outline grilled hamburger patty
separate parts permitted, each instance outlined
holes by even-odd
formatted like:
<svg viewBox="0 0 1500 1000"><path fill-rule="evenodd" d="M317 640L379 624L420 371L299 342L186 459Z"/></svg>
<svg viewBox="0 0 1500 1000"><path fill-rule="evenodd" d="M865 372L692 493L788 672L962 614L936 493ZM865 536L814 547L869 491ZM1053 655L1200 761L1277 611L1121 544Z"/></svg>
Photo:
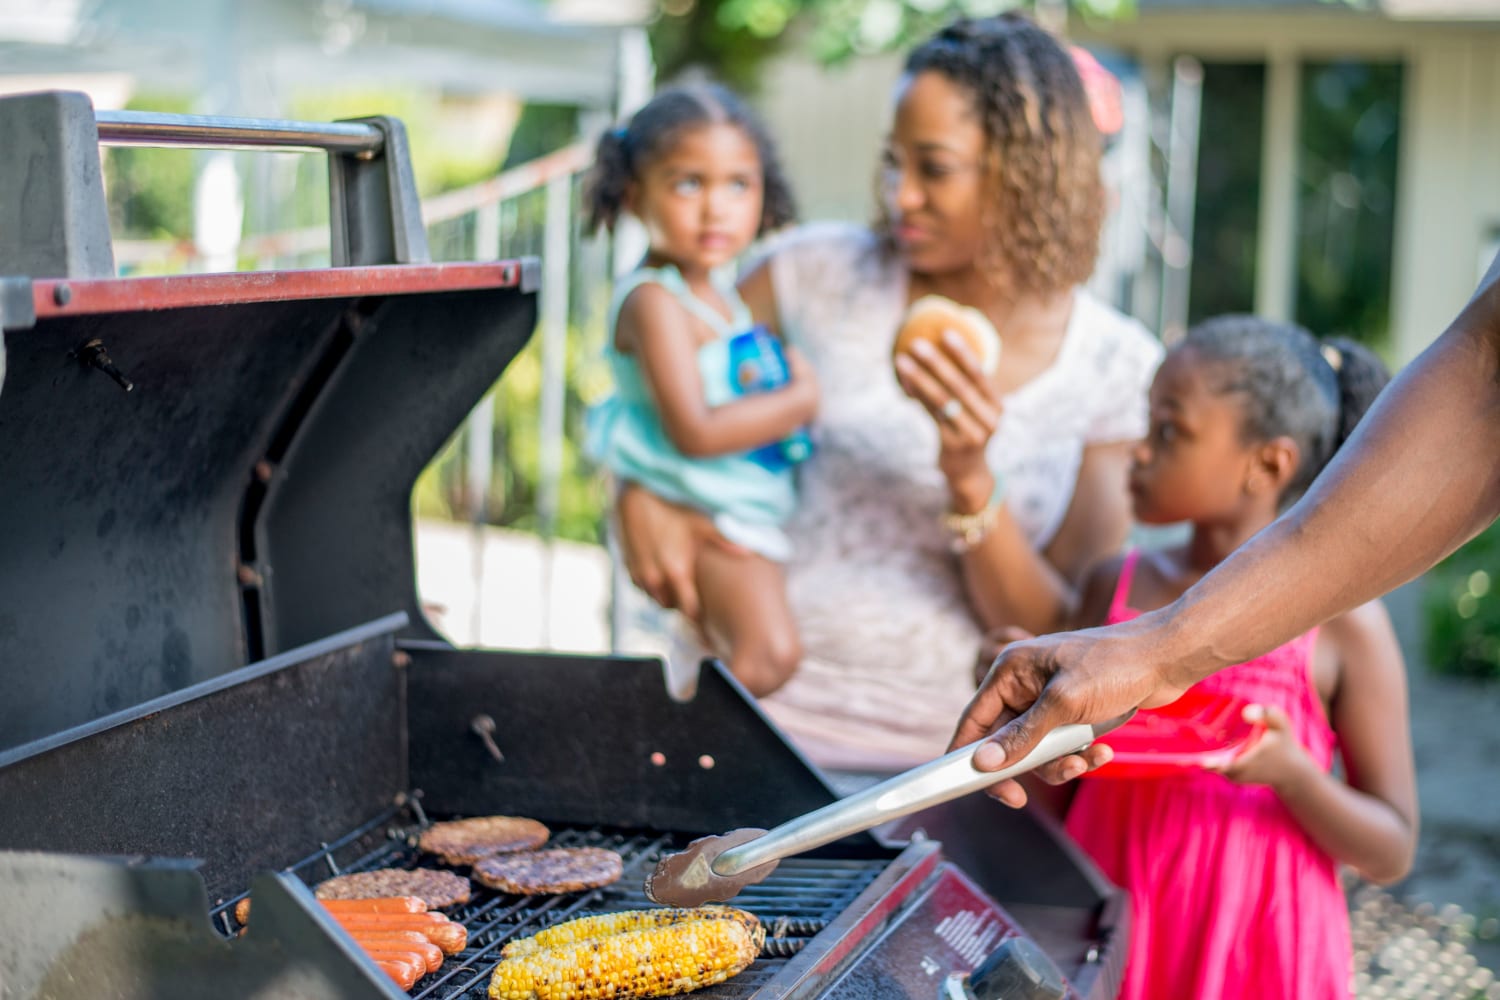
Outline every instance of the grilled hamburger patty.
<svg viewBox="0 0 1500 1000"><path fill-rule="evenodd" d="M468 902L471 895L471 885L468 879L453 873L428 869L403 870L399 869L381 869L373 871L353 873L332 877L314 887L314 895L321 899L358 899L397 896L416 896L435 909Z"/></svg>
<svg viewBox="0 0 1500 1000"><path fill-rule="evenodd" d="M570 892L611 884L621 877L623 865L620 855L607 849L591 847L561 848L493 856L478 861L473 868L473 878L482 884L505 892L525 895Z"/></svg>
<svg viewBox="0 0 1500 1000"><path fill-rule="evenodd" d="M436 855L451 865L471 864L490 855L533 849L545 844L550 835L548 827L530 818L504 816L491 816L436 823L419 835L418 848Z"/></svg>

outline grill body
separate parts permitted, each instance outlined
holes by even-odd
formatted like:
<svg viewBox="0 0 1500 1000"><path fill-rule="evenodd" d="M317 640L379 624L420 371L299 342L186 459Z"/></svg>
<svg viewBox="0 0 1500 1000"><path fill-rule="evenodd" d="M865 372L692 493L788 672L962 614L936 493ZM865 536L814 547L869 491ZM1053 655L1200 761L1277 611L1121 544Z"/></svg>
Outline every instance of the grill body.
<svg viewBox="0 0 1500 1000"><path fill-rule="evenodd" d="M470 947L418 986L415 997L481 997L502 943L574 914L645 906L641 882L660 856L705 833L783 821L832 801L828 788L717 663L704 664L693 702L670 699L659 660L453 649L431 641L401 639L405 614L395 614L0 755L0 880L14 904L0 909L0 980L15 984L21 996L86 996L111 969L143 988L118 995L169 999L199 995L206 975L222 996L400 996L318 909L308 888L335 872L426 864L412 845L415 833L433 817L504 813L534 816L553 828L555 845L610 847L627 863L621 883L590 892L523 899L483 890L452 915L470 927ZM993 805L954 820L957 845L988 843L990 861L977 879L954 864L925 829L942 830L945 813L919 813L906 841L857 836L788 862L736 901L765 921L771 937L763 957L739 977L703 992L704 997L926 997L950 976L963 976L1008 937L1036 937L1070 978L1075 996L1105 996L1118 964L1112 896L1033 819ZM256 914L243 938L230 912L252 887ZM82 992L52 991L66 968Z"/></svg>
<svg viewBox="0 0 1500 1000"><path fill-rule="evenodd" d="M658 856L702 835L783 822L833 800L827 785L717 663L705 664L692 702L670 699L659 660L452 649L420 617L413 570L410 498L416 476L525 343L535 322L537 261L427 265L399 123L373 118L374 150L330 154L337 267L315 271L129 279L111 278L94 131L81 94L0 98L0 205L20 204L53 227L0 227L0 312L7 376L0 397L0 905L0 995L24 998L398 998L402 995L317 905L309 888L333 872L428 863L410 845L430 820L505 812L546 821L558 843L609 845L628 862L620 884L591 892L522 899L485 890L454 914L471 928L471 946L417 985L417 996L480 998L502 943L575 913L643 906L640 883ZM962 997L961 979L1005 942L1036 941L1068 978L1069 997L1107 997L1118 982L1127 920L1120 894L1041 821L975 796L793 859L738 901L765 919L771 940L753 967L702 997ZM231 912L248 891L255 899L252 925L240 929Z"/></svg>

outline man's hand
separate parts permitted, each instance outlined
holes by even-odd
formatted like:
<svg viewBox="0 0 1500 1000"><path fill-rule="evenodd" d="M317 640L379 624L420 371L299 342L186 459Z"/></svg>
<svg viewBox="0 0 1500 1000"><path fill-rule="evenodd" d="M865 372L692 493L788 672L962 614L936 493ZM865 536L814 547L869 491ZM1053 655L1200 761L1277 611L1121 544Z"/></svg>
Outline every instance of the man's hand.
<svg viewBox="0 0 1500 1000"><path fill-rule="evenodd" d="M949 748L956 748L994 734L991 742L977 751L973 763L982 770L995 770L1029 753L1046 733L1068 723L1102 723L1137 707L1152 707L1172 702L1185 688L1167 684L1155 665L1163 661L1145 632L1146 639L1129 623L1121 626L1045 636L1012 644L1003 649L962 717ZM1107 746L1097 745L1039 768L1035 773L1053 785L1071 779L1110 760L1111 752ZM1009 805L1019 807L1027 801L1025 791L1013 780L997 784L989 793Z"/></svg>

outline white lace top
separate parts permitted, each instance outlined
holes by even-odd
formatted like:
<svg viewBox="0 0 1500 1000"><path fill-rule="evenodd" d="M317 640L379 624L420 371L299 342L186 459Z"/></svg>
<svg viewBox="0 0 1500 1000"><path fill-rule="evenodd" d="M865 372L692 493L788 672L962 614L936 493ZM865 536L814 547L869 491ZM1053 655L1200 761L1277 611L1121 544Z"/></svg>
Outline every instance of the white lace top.
<svg viewBox="0 0 1500 1000"><path fill-rule="evenodd" d="M882 257L869 230L845 225L805 226L772 247L772 275L784 335L806 353L818 374L822 396L814 435L818 451L799 471L800 507L786 526L795 554L786 568L790 600L807 654L796 676L761 705L804 751L822 767L873 770L903 769L942 752L972 691L971 668L982 633L969 608L956 560L938 523L949 497L937 464L938 430L919 405L902 394L890 362L890 347L906 303L906 274L897 262ZM1139 438L1146 431L1146 389L1162 354L1160 346L1144 327L1079 290L1056 363L1003 400L1005 414L989 448L990 462L1006 477L1009 508L1035 546L1044 547L1054 535L1070 502L1084 446Z"/></svg>

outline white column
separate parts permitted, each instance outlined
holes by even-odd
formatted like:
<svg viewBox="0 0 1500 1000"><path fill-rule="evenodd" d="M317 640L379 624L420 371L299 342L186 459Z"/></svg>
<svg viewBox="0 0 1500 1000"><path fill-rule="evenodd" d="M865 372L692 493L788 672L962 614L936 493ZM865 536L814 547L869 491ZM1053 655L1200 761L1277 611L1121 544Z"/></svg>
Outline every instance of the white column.
<svg viewBox="0 0 1500 1000"><path fill-rule="evenodd" d="M1500 231L1500 143L1493 132L1500 126L1500 45L1484 36L1467 39L1443 38L1414 44L1405 68L1391 308L1394 360L1402 364L1418 354L1441 333L1473 293L1483 260Z"/></svg>
<svg viewBox="0 0 1500 1000"><path fill-rule="evenodd" d="M616 112L618 120L623 122L650 99L654 86L654 62L644 29L629 29L620 35L618 72L619 76ZM638 265L647 248L647 240L643 229L634 218L626 216L621 218L615 228L613 244L613 273L618 276L628 273Z"/></svg>
<svg viewBox="0 0 1500 1000"><path fill-rule="evenodd" d="M621 32L618 54L618 89L615 112L622 120L648 101L654 88L655 68L647 35L643 29L636 28ZM611 558L609 642L612 651L619 652L626 628L624 603L621 598L630 585L613 538L606 537ZM622 218L620 224L616 226L612 250L612 274L619 276L633 269L644 254L647 244L644 230L632 218Z"/></svg>
<svg viewBox="0 0 1500 1000"><path fill-rule="evenodd" d="M201 155L195 180L194 199L193 237L199 269L208 272L224 272L237 270L237 253L241 240L244 211L241 184L235 161L235 154L226 150L216 150Z"/></svg>
<svg viewBox="0 0 1500 1000"><path fill-rule="evenodd" d="M1297 224L1297 181L1301 67L1296 51L1280 51L1269 54L1266 69L1255 290L1255 312L1267 318L1286 321L1294 320Z"/></svg>
<svg viewBox="0 0 1500 1000"><path fill-rule="evenodd" d="M1162 246L1163 266L1162 298L1159 328L1164 341L1171 344L1185 334L1187 326L1196 194L1196 176L1200 131L1203 66L1191 56L1179 56L1173 61L1165 201L1166 215Z"/></svg>
<svg viewBox="0 0 1500 1000"><path fill-rule="evenodd" d="M224 272L236 270L243 227L244 209L242 186L234 151L212 150L196 155L193 234L197 271ZM210 115L244 115L239 85L243 63L237 36L239 27L237 6L228 0L205 0L208 10L198 12L206 26L198 70L200 82L195 112Z"/></svg>

